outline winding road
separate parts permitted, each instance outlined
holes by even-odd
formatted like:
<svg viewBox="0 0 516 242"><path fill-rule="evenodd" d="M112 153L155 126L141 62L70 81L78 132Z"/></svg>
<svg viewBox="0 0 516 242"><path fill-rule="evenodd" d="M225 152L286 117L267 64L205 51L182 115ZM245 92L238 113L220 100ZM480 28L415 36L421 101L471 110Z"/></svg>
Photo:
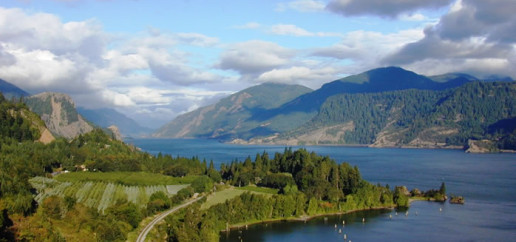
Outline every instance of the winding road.
<svg viewBox="0 0 516 242"><path fill-rule="evenodd" d="M155 218L148 224L145 227L140 233L136 241L139 242L144 242L146 238L147 235L156 223L157 223L163 219L170 214L193 203L203 198L205 196L201 196L197 198L189 201L185 203L168 210L160 214Z"/></svg>

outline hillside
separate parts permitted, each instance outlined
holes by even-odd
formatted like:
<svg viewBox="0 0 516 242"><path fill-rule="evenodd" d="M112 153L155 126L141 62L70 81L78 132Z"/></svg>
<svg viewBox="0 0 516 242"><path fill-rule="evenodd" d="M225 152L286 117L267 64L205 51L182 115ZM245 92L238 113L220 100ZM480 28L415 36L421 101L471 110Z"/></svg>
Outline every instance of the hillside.
<svg viewBox="0 0 516 242"><path fill-rule="evenodd" d="M10 99L13 97L25 97L30 96L30 94L16 86L8 82L1 79L0 80L0 91L6 99Z"/></svg>
<svg viewBox="0 0 516 242"><path fill-rule="evenodd" d="M263 137L294 130L307 122L316 116L323 103L330 97L338 94L371 93L411 89L430 90L442 90L459 86L476 79L474 77L466 78L465 75L452 74L439 76L437 82L432 79L398 67L387 67L374 69L360 74L351 76L325 84L320 89L313 91L303 88L298 91L291 86L275 84L265 84L247 89L222 100L217 104L201 108L189 113L180 116L158 130L153 136L158 137L165 137L182 138L186 137L207 138L213 138L226 141ZM349 125L340 125L337 129L346 130ZM264 103L273 101L274 105L268 105ZM319 136L324 136L324 134L312 134Z"/></svg>
<svg viewBox="0 0 516 242"><path fill-rule="evenodd" d="M14 139L19 142L27 140L32 141L32 140L39 141L46 144L49 143L55 139L38 115L28 110L28 108L22 103L11 103L6 99L0 91L0 137L9 137Z"/></svg>
<svg viewBox="0 0 516 242"><path fill-rule="evenodd" d="M336 94L349 93L372 93L390 91L411 89L430 90L442 90L459 86L469 81L465 79L443 79L439 82L433 80L425 76L397 67L387 67L374 69L355 75L353 75L331 82L325 84L319 89L301 96L290 102L284 105L275 112L280 113L289 112L293 110L303 110L306 112L317 112L326 99Z"/></svg>
<svg viewBox="0 0 516 242"><path fill-rule="evenodd" d="M322 106L318 114L309 122L296 130L274 137L253 141L260 142L299 144L364 144L377 147L394 146L427 147L466 146L469 139L480 139L497 140L500 149L512 149L514 136L515 125L510 122L516 118L516 83L492 82L472 82L457 88L440 91L418 90L414 89L380 93L354 94L343 94L330 97Z"/></svg>
<svg viewBox="0 0 516 242"><path fill-rule="evenodd" d="M79 135L92 131L93 127L80 115L77 112L74 101L67 95L58 93L45 92L40 94L35 95L25 99L25 101L30 110L38 114L45 123L48 128L54 135L71 139Z"/></svg>
<svg viewBox="0 0 516 242"><path fill-rule="evenodd" d="M141 126L137 122L121 113L113 109L108 108L94 109L88 109L80 107L77 110L79 114L88 120L99 126L103 128L107 128L113 125L116 125L120 131L121 135L124 136L140 137L151 133L152 129Z"/></svg>
<svg viewBox="0 0 516 242"><path fill-rule="evenodd" d="M246 89L223 99L217 103L206 107L200 108L192 112L184 114L178 117L158 130L153 136L156 137L171 137L176 138L197 137L222 139L247 138L263 135L267 135L288 130L293 125L301 125L306 119L293 112L289 116L273 117L266 119L257 119L253 118L267 112L267 111L278 107L300 95L310 92L312 90L303 86L267 83ZM303 116L304 112L299 115Z"/></svg>

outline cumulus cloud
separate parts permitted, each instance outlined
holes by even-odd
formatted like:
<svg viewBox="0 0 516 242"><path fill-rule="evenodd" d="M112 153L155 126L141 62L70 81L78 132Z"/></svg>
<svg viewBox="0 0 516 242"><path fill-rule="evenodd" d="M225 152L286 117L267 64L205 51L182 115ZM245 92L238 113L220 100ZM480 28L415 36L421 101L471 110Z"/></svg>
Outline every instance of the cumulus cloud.
<svg viewBox="0 0 516 242"><path fill-rule="evenodd" d="M243 42L232 45L222 53L217 67L226 70L233 70L243 75L255 74L281 66L288 63L290 58L294 56L295 53L291 50L283 47L275 43L256 40Z"/></svg>
<svg viewBox="0 0 516 242"><path fill-rule="evenodd" d="M330 37L340 36L342 35L337 33L319 32L311 32L297 26L289 24L278 24L271 26L271 27L269 32L273 34L279 35L296 36L301 36L308 37L306 36Z"/></svg>
<svg viewBox="0 0 516 242"><path fill-rule="evenodd" d="M280 69L275 69L261 74L257 79L260 82L268 82L287 83L291 84L294 83L303 84L309 86L313 86L314 82L323 83L333 79L339 73L338 69L331 67L323 67L311 68L308 66L294 66Z"/></svg>
<svg viewBox="0 0 516 242"><path fill-rule="evenodd" d="M111 37L102 31L98 23L94 21L74 22L63 23L54 15L42 13L27 15L21 10L0 8L0 51L1 55L0 68L0 75L5 79L13 82L30 92L47 90L66 91L73 93L91 89L88 85L83 83L85 75L95 69L100 68L104 65L102 58L106 43Z"/></svg>
<svg viewBox="0 0 516 242"><path fill-rule="evenodd" d="M232 28L239 29L257 29L261 27L261 24L260 24L256 22L250 22L246 23L242 25L237 25Z"/></svg>
<svg viewBox="0 0 516 242"><path fill-rule="evenodd" d="M418 0L331 0L326 7L326 9L332 12L346 16L370 15L391 18L395 18L403 14L413 12L417 10L431 8L438 8L446 6L452 2L452 0L424 0L426 1Z"/></svg>
<svg viewBox="0 0 516 242"><path fill-rule="evenodd" d="M404 46L404 45L421 39L424 35L422 31L418 29L410 29L388 34L384 34L379 32L367 31L356 31L350 32L344 35L339 43L332 46L322 48L318 48L312 51L312 55L315 56L331 58L342 60L352 61L359 71L377 67L378 63L386 56Z"/></svg>
<svg viewBox="0 0 516 242"><path fill-rule="evenodd" d="M313 36L314 34L306 30L301 28L294 25L280 24L271 27L270 32L274 34L283 35L303 36Z"/></svg>
<svg viewBox="0 0 516 242"><path fill-rule="evenodd" d="M427 27L424 32L425 36L420 40L408 44L383 59L381 63L410 66L422 70L425 63L437 73L439 69L448 72L452 66L452 71L472 71L476 72L489 71L495 71L500 74L516 76L516 70L510 67L516 65L513 58L515 54L516 36L516 16L512 13L516 6L516 2L509 0L465 0L456 2L449 12L442 17L437 24Z"/></svg>
<svg viewBox="0 0 516 242"><path fill-rule="evenodd" d="M276 6L275 10L280 12L288 10L293 10L301 12L314 12L323 11L325 7L325 3L321 1L307 0L296 0L298 1L293 1L284 3L280 3Z"/></svg>
<svg viewBox="0 0 516 242"><path fill-rule="evenodd" d="M191 62L192 53L186 53L179 50L178 46L187 46L195 48L218 48L219 39L196 33L163 33L158 29L149 29L144 33L131 37L106 33L98 22L94 20L75 22L64 22L54 15L45 13L28 13L19 9L0 8L0 77L32 93L47 91L63 92L71 95L78 105L90 108L107 107L131 107L133 113L139 113L140 109L154 110L158 106L177 114L212 97L196 99L184 99L185 107L180 107L164 90L173 89L177 90L183 87L192 87L195 91L213 87L214 80L231 80L213 73L206 69L196 68ZM168 121L173 117L167 116Z"/></svg>

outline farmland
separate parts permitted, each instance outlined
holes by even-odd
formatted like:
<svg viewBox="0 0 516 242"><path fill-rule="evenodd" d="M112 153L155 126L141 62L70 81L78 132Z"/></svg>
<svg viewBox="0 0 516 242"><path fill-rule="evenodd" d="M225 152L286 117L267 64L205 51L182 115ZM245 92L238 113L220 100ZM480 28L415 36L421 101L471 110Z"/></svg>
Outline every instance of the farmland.
<svg viewBox="0 0 516 242"><path fill-rule="evenodd" d="M52 196L57 196L62 198L69 197L76 199L77 202L82 203L89 207L96 208L102 213L109 207L114 205L119 201L126 201L131 202L140 207L145 207L153 193L161 191L171 197L181 189L190 186L186 182L191 180L190 176L184 180L177 178L170 177L153 174L150 176L144 176L145 173L120 172L112 173L90 173L71 173L59 175L56 179L52 179L43 177L37 177L30 179L30 184L39 192L35 199L39 204L46 198Z"/></svg>
<svg viewBox="0 0 516 242"><path fill-rule="evenodd" d="M121 184L131 186L139 186L146 185L144 186L157 185L166 185L189 184L199 176L175 177L152 173L140 172L73 172L71 173L66 173L56 176L55 179L62 182L79 182L84 181L101 182L105 182Z"/></svg>

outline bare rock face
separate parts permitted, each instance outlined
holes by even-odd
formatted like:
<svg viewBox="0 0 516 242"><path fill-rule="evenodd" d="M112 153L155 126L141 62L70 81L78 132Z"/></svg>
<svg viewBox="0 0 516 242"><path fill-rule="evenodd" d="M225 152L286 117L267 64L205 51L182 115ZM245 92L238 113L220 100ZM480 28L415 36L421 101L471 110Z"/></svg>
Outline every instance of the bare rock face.
<svg viewBox="0 0 516 242"><path fill-rule="evenodd" d="M39 140L38 141L44 144L48 144L52 142L55 138L50 131L46 128L44 128L42 132Z"/></svg>
<svg viewBox="0 0 516 242"><path fill-rule="evenodd" d="M113 125L109 126L108 128L112 133L115 140L122 141L122 136L117 126Z"/></svg>
<svg viewBox="0 0 516 242"><path fill-rule="evenodd" d="M493 141L487 140L474 140L470 139L469 141L468 139L468 146L465 152L468 153L488 153L497 152L498 150L495 146Z"/></svg>
<svg viewBox="0 0 516 242"><path fill-rule="evenodd" d="M74 102L71 97L65 94L48 92L43 93L32 96L25 101L31 110L39 115L47 127L53 135L71 139L79 135L92 131L93 127L80 115L77 112Z"/></svg>

